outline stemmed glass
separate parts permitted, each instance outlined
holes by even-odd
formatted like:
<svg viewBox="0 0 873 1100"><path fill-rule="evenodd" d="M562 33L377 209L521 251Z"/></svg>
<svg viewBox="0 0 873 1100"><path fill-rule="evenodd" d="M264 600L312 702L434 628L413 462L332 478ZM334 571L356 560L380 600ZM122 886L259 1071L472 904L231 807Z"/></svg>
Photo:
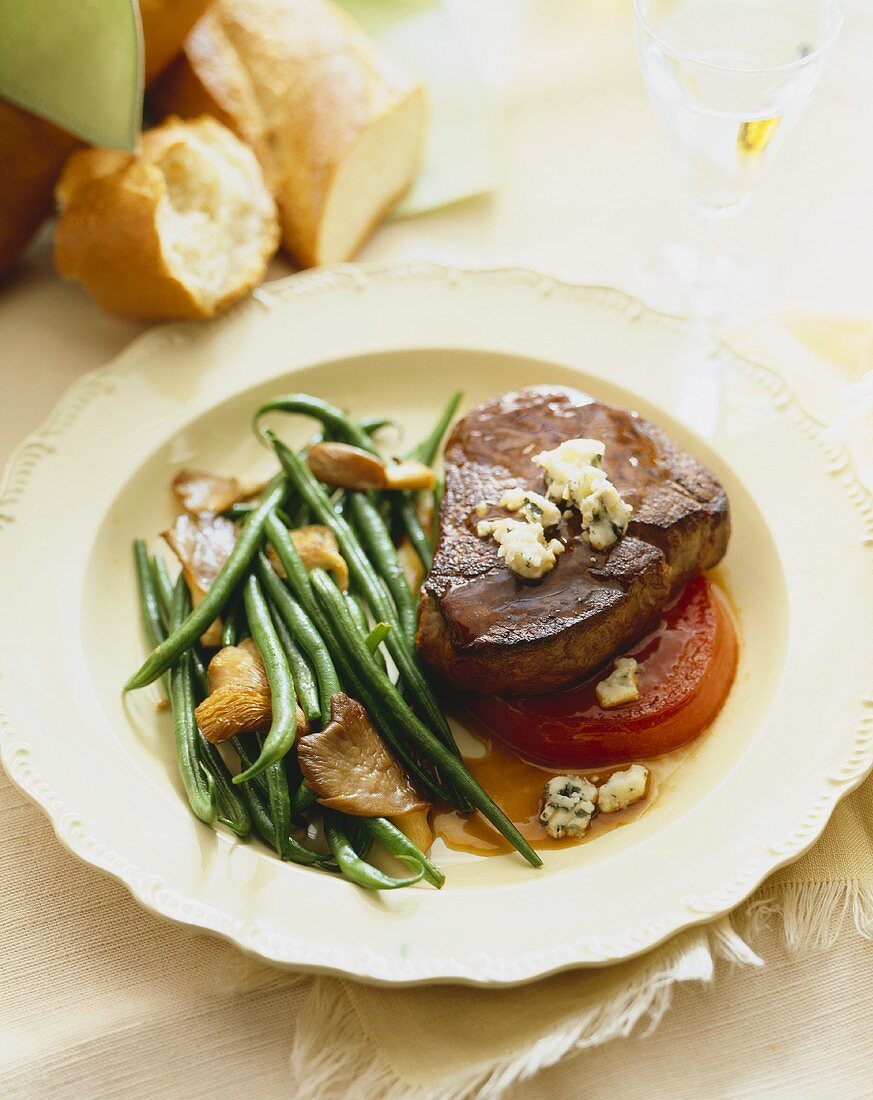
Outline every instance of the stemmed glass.
<svg viewBox="0 0 873 1100"><path fill-rule="evenodd" d="M749 281L720 251L720 226L744 208L787 137L821 76L827 54L840 30L843 15L839 0L634 0L636 52L647 91L672 142L680 185L699 216L700 238L697 247L670 245L642 270L641 292L651 300L700 317L717 317L730 308L732 294Z"/></svg>

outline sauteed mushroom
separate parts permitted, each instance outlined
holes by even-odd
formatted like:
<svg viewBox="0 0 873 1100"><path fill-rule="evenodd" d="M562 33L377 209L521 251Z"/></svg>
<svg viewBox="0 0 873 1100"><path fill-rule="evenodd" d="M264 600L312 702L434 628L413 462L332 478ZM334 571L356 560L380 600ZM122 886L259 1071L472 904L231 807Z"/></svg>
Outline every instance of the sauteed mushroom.
<svg viewBox="0 0 873 1100"><path fill-rule="evenodd" d="M183 509L194 516L206 513L214 515L222 512L247 496L248 492L236 478L219 476L201 471L183 469L178 472L172 482L173 489Z"/></svg>
<svg viewBox="0 0 873 1100"><path fill-rule="evenodd" d="M395 817L428 810L428 804L415 789L406 774L390 753L360 703L339 691L331 697L331 721L323 730L307 734L298 741L298 758L303 775L322 805L351 815L374 817ZM394 822L401 827L399 819Z"/></svg>
<svg viewBox="0 0 873 1100"><path fill-rule="evenodd" d="M205 738L216 745L239 733L265 730L269 727L272 717L270 689L263 663L254 641L249 637L238 646L223 647L211 660L207 672L210 695L198 705L195 711L197 722ZM305 718L298 706L298 730L305 732L308 728Z"/></svg>
<svg viewBox="0 0 873 1100"><path fill-rule="evenodd" d="M184 514L177 517L173 527L164 533L163 537L180 561L195 607L200 603L229 556L237 538L236 526L229 520L220 516L203 515L193 516ZM221 620L215 620L201 637L202 645L217 646L221 640Z"/></svg>
<svg viewBox="0 0 873 1100"><path fill-rule="evenodd" d="M397 556L410 590L414 593L418 592L424 579L425 571L419 555L408 538L404 537L397 548Z"/></svg>
<svg viewBox="0 0 873 1100"><path fill-rule="evenodd" d="M387 464L376 456L360 448L339 442L324 442L313 445L308 451L308 465L314 476L323 483L331 486L357 490L384 489L422 491L433 489L435 482L435 475L429 467L416 460Z"/></svg>
<svg viewBox="0 0 873 1100"><path fill-rule="evenodd" d="M434 833L431 827L428 808L412 811L404 814L392 815L390 819L394 825L404 833L410 841L423 852L428 852L434 840Z"/></svg>
<svg viewBox="0 0 873 1100"><path fill-rule="evenodd" d="M315 524L289 530L289 536L307 571L318 567L332 573L339 588L344 591L348 586L349 575L347 564L342 556L334 533L326 526ZM286 573L274 549L271 545L267 551L267 556L279 576L285 579Z"/></svg>
<svg viewBox="0 0 873 1100"><path fill-rule="evenodd" d="M436 484L436 478L432 468L417 460L406 460L402 462L386 465L386 481L385 488L392 490L402 490L416 492L430 492Z"/></svg>

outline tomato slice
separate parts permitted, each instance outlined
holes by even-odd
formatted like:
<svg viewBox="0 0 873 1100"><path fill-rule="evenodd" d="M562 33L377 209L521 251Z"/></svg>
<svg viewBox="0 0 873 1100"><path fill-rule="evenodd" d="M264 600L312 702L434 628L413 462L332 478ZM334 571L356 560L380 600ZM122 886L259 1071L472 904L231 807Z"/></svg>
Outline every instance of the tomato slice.
<svg viewBox="0 0 873 1100"><path fill-rule="evenodd" d="M467 696L465 703L473 717L524 759L559 768L583 768L648 758L672 751L698 736L716 718L733 681L737 657L737 637L724 597L709 580L700 575L691 581L667 608L658 626L625 652L638 661L639 700L607 710L598 705L594 687L609 669L570 689L544 696Z"/></svg>

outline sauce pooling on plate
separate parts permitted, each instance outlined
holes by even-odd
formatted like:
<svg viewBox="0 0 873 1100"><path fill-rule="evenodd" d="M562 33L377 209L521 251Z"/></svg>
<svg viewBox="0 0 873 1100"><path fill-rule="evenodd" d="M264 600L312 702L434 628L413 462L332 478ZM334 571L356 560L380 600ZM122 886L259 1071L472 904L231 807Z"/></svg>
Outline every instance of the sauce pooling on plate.
<svg viewBox="0 0 873 1100"><path fill-rule="evenodd" d="M646 762L652 775L645 799L624 811L594 818L585 840L638 817L657 793L659 780L678 765L668 756L697 738L717 717L733 682L737 658L737 634L725 597L713 582L701 576L689 583L668 606L657 626L626 651L638 662L639 699L611 709L599 706L595 688L609 668L573 688L543 696L466 696L465 703L484 751L465 760L471 772L535 847L565 847L579 840L551 839L539 821L542 787L557 772L585 775L599 783L630 762ZM437 811L434 830L451 847L487 855L509 850L488 823L450 811Z"/></svg>

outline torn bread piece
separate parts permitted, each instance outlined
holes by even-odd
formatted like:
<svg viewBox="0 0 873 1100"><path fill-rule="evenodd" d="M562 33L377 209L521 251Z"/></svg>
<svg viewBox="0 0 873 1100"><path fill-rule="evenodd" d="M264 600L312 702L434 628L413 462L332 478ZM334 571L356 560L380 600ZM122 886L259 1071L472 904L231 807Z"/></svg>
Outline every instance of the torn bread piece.
<svg viewBox="0 0 873 1100"><path fill-rule="evenodd" d="M190 118L205 112L219 119L255 150L279 206L284 246L302 267L349 260L410 184L421 158L426 126L426 101L422 86L385 55L333 0L216 0L186 40L183 54L150 91L150 105L162 114L173 112Z"/></svg>
<svg viewBox="0 0 873 1100"><path fill-rule="evenodd" d="M142 135L136 155L105 149L83 149L71 155L55 191L61 213L56 232L55 264L61 275L81 282L100 305L111 313L130 319L202 318L217 315L261 282L280 238L276 208L253 152L215 119L204 117L187 123L173 117Z"/></svg>

